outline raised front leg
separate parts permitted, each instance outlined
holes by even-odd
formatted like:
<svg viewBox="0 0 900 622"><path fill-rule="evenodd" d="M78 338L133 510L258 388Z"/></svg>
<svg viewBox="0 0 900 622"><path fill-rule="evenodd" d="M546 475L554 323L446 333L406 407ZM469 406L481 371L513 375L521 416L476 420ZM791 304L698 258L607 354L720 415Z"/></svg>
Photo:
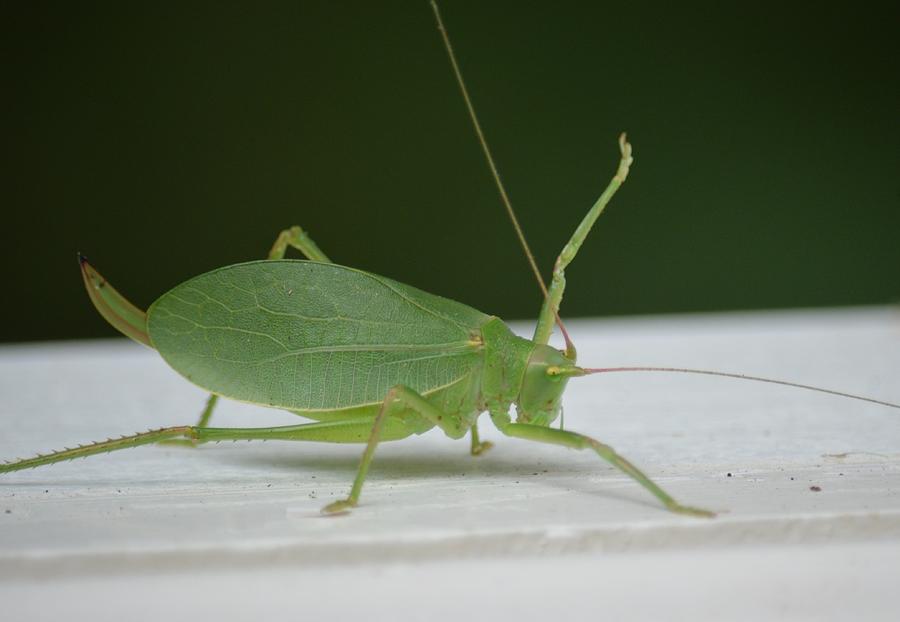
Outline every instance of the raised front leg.
<svg viewBox="0 0 900 622"><path fill-rule="evenodd" d="M710 511L681 505L636 467L623 457L615 452L613 448L590 437L577 433L528 424L508 423L500 428L503 433L509 436L546 443L561 445L579 450L586 449L591 449L608 462L634 479L664 504L669 511L700 517L714 517L714 513Z"/></svg>
<svg viewBox="0 0 900 622"><path fill-rule="evenodd" d="M627 142L624 132L619 139L621 157L617 172L601 195L578 226L568 242L561 251L555 263L551 283L540 313L533 339L536 343L547 344L558 313L565 287L565 269L574 258L595 222L617 190L625 180L633 161L631 144ZM574 360L574 352L566 354Z"/></svg>
<svg viewBox="0 0 900 622"><path fill-rule="evenodd" d="M356 506L373 456L382 434L382 428L388 419L405 411L413 411L444 431L450 438L460 438L467 432L461 418L447 414L434 406L423 397L411 389L402 385L397 385L389 390L372 425L368 442L362 456L359 469L348 498L328 504L321 512L328 514L344 512Z"/></svg>

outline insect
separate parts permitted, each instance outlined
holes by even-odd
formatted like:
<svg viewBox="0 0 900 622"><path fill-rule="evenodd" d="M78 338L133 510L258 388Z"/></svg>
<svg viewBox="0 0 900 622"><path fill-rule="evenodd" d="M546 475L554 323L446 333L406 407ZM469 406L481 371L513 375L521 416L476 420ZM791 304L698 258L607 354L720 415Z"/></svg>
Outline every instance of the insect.
<svg viewBox="0 0 900 622"><path fill-rule="evenodd" d="M265 260L227 266L188 280L158 298L146 312L132 305L81 256L80 265L88 296L104 318L126 336L158 351L165 361L185 378L211 393L197 424L169 427L68 449L0 465L2 473L158 442L195 444L226 440L286 440L365 444L360 465L348 497L325 506L324 513L343 513L357 504L378 443L403 439L437 427L454 440L470 435L471 454L480 454L491 446L479 439L477 421L484 413L505 436L592 451L634 479L672 512L703 517L713 516L710 511L681 504L610 446L574 431L550 427L560 417L562 396L571 378L622 371L661 371L708 374L788 385L900 408L897 404L789 382L719 372L673 368L590 368L577 365L577 351L558 314L566 283L565 273L601 213L626 179L633 161L632 148L624 134L619 138L620 162L615 174L560 253L547 286L529 250L485 140L436 5L431 5L467 108L501 196L544 297L533 339L519 338L498 318L384 277L334 263L299 226L281 231ZM267 428L216 428L208 425L220 396L290 411L314 422ZM555 325L567 343L563 351L548 345ZM301 252L307 260L285 260L289 247Z"/></svg>

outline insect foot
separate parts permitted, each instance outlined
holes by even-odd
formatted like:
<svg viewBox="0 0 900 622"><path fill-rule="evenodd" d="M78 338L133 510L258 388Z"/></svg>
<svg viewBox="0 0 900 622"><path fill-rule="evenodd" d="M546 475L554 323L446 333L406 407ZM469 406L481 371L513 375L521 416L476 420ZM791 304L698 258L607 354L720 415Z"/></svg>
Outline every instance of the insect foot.
<svg viewBox="0 0 900 622"><path fill-rule="evenodd" d="M715 518L717 513L702 509L685 506L673 502L666 504L667 509L672 512L702 518Z"/></svg>
<svg viewBox="0 0 900 622"><path fill-rule="evenodd" d="M322 508L321 513L325 515L333 515L345 513L348 513L351 508L356 506L356 502L349 499L342 500L336 501Z"/></svg>
<svg viewBox="0 0 900 622"><path fill-rule="evenodd" d="M489 441L484 441L472 445L471 449L471 453L474 457L482 454L493 447L495 445Z"/></svg>

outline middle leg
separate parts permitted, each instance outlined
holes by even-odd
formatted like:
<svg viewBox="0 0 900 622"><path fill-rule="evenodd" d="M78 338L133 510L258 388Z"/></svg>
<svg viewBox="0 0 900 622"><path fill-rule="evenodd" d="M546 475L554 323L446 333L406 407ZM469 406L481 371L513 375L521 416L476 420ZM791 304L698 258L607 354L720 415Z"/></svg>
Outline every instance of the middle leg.
<svg viewBox="0 0 900 622"><path fill-rule="evenodd" d="M477 425L477 421L472 426L470 430L471 440L470 451L471 455L476 456L480 455L485 452L493 446L493 443L489 441L480 441Z"/></svg>
<svg viewBox="0 0 900 622"><path fill-rule="evenodd" d="M373 456L381 437L384 424L393 415L406 411L413 411L444 431L450 438L460 438L465 434L466 430L461 418L445 413L429 402L422 396L406 386L398 385L389 390L373 423L367 445L362 456L359 469L348 498L329 504L321 511L326 514L332 514L344 512L356 506Z"/></svg>

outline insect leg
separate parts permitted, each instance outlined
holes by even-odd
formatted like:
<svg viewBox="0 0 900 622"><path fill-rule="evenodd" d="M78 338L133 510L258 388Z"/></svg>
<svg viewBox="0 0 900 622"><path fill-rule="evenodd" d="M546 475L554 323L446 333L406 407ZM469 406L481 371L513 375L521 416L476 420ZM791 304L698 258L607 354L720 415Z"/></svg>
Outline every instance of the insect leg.
<svg viewBox="0 0 900 622"><path fill-rule="evenodd" d="M591 449L608 462L634 479L664 504L669 511L701 517L712 517L715 513L705 510L681 505L636 467L623 457L615 452L613 448L594 439L578 433L528 424L510 423L501 427L501 431L509 436L546 443L560 445L580 450L585 449Z"/></svg>
<svg viewBox="0 0 900 622"><path fill-rule="evenodd" d="M192 426L179 426L154 430L74 447L12 462L0 463L0 474L6 473L128 448L170 440L180 440L191 443L245 440L282 440L345 443L365 443L372 425L370 420L353 419L264 428L204 428ZM414 432L398 420L389 421L381 432L382 440L396 440L407 437Z"/></svg>
<svg viewBox="0 0 900 622"><path fill-rule="evenodd" d="M205 406L195 427L198 428L207 428L213 412L219 398L217 394L210 393ZM173 445L194 447L198 444L196 440L192 439L167 439L159 442L163 445Z"/></svg>
<svg viewBox="0 0 900 622"><path fill-rule="evenodd" d="M372 459L376 448L381 439L383 426L393 415L397 415L405 411L412 411L424 417L429 421L440 428L451 438L460 438L467 432L460 418L448 415L433 405L420 395L411 389L402 385L397 385L389 390L372 425L368 442L362 456L359 469L348 498L328 504L321 512L329 514L344 512L356 506Z"/></svg>
<svg viewBox="0 0 900 622"><path fill-rule="evenodd" d="M159 429L123 437L101 441L40 455L30 458L0 464L0 473L6 473L89 456L158 442L168 439L178 438L185 439L191 438L192 429L189 425Z"/></svg>
<svg viewBox="0 0 900 622"><path fill-rule="evenodd" d="M578 226L568 242L561 251L555 263L551 283L539 316L533 339L537 343L546 344L552 332L566 284L564 270L574 258L598 217L626 178L633 160L631 146L623 132L619 139L621 158L617 172L601 195Z"/></svg>
<svg viewBox="0 0 900 622"><path fill-rule="evenodd" d="M470 428L471 440L471 447L470 451L473 456L478 456L494 446L490 441L480 441L478 430L477 422Z"/></svg>
<svg viewBox="0 0 900 622"><path fill-rule="evenodd" d="M319 248L306 232L298 226L294 226L280 232L268 255L267 259L282 259L286 252L288 246L295 248L310 260L326 263L333 263Z"/></svg>

